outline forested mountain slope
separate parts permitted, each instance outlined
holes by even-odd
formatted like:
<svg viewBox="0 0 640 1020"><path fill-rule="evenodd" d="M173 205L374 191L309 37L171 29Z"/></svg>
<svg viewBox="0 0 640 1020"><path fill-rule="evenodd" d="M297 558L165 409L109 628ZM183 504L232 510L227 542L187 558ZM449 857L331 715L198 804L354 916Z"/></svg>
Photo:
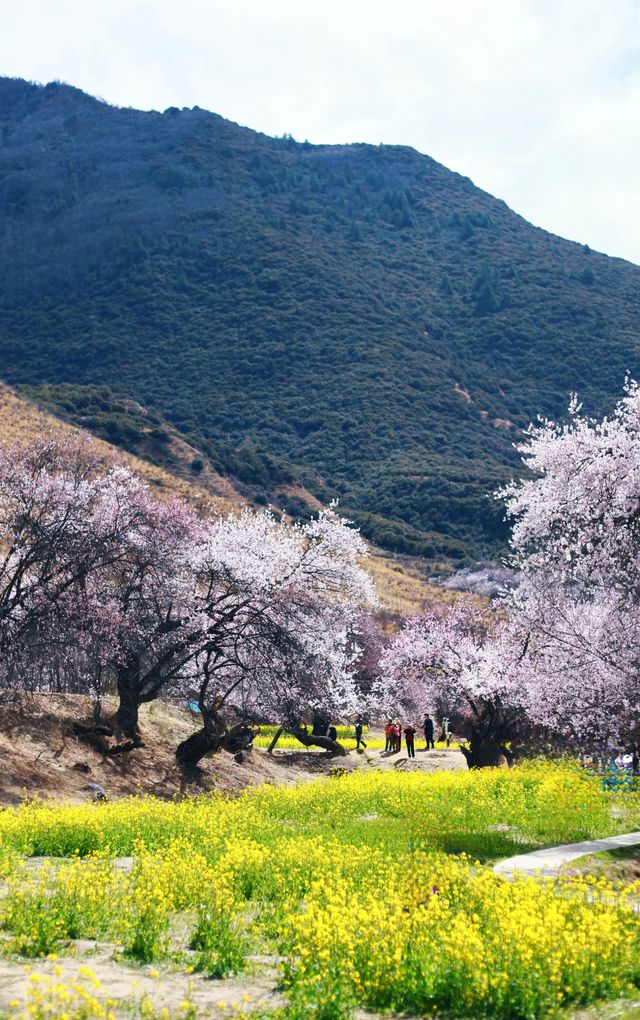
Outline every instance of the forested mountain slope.
<svg viewBox="0 0 640 1020"><path fill-rule="evenodd" d="M0 79L0 376L94 428L95 385L105 386L115 408L131 398L173 425L222 472L241 479L261 503L295 478L323 502L335 496L371 539L406 552L455 557L494 555L505 535L500 513L486 494L519 467L513 448L519 429L538 413L561 414L573 389L597 412L619 395L626 371L640 372L640 267L595 253L535 228L472 183L411 149L392 146L318 146L265 137L198 108L157 113L113 108L68 86ZM114 413L111 440L132 445L120 427Z"/></svg>

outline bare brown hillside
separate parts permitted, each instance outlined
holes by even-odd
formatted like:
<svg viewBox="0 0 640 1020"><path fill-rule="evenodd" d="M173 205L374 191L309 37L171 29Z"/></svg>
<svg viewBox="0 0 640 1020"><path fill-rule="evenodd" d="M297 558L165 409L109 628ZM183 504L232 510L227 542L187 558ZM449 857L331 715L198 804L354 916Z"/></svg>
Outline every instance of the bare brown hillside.
<svg viewBox="0 0 640 1020"><path fill-rule="evenodd" d="M87 784L98 784L112 798L145 793L167 798L183 793L197 793L215 789L234 790L262 782L295 782L324 770L328 756L311 753L269 755L257 749L249 752L241 764L224 751L203 761L202 783L187 783L174 761L175 747L199 725L189 710L160 701L141 707L140 728L144 746L127 754L111 757L99 753L72 732L72 723L90 717L92 704L86 695L61 695L23 695L19 702L5 703L0 709L0 803L13 804L35 797L50 800L83 801L94 797Z"/></svg>

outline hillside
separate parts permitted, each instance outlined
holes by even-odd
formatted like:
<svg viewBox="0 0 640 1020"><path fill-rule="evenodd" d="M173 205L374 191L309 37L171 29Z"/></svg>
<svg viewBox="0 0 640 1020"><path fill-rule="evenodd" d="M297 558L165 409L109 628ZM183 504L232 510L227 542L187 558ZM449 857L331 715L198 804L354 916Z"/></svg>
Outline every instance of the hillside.
<svg viewBox="0 0 640 1020"><path fill-rule="evenodd" d="M206 513L212 510L224 513L234 512L247 502L246 487L236 480L218 475L208 458L200 461L202 465L194 474L193 462L197 451L187 443L165 422L148 423L144 409L129 401L126 412L117 420L129 422L134 418L142 434L136 444L137 454L129 453L100 438L96 439L98 448L104 456L122 461L143 477L160 498L174 496L187 500ZM367 566L374 576L381 605L393 614L411 615L421 609L425 601L451 601L451 592L427 582L427 564L418 558L393 556L372 546ZM5 384L0 383L0 444L11 446L17 442L25 442L37 436L77 431L80 426L50 413L16 393ZM295 510L301 499L314 510L319 506L309 493L292 482L279 488L275 508ZM160 445L152 437L145 439L145 430L150 433L159 428L167 435Z"/></svg>
<svg viewBox="0 0 640 1020"><path fill-rule="evenodd" d="M0 701L0 755L12 764L0 777L0 804L6 805L37 797L45 800L86 801L94 797L87 783L98 783L112 798L143 793L169 798L175 795L213 789L233 790L261 782L297 782L329 768L325 757L307 753L270 756L256 748L240 765L231 755L221 753L207 759L202 785L187 782L175 762L175 746L198 726L197 721L188 710L160 701L144 707L141 714L141 730L144 746L125 756L110 758L98 752L73 733L73 722L91 716L91 699L82 695L65 694L49 695L25 694L19 703Z"/></svg>
<svg viewBox="0 0 640 1020"><path fill-rule="evenodd" d="M224 752L209 756L202 762L203 774L199 780L188 779L175 763L175 746L201 725L199 717L174 703L158 700L141 708L140 727L143 745L125 755L110 757L99 752L74 732L74 723L92 718L93 700L80 694L0 693L0 758L11 763L0 775L0 810L6 805L34 799L80 802L94 799L94 792L86 784L97 783L112 799L145 793L165 798L211 790L234 791L259 783L294 784L327 774L337 767L334 755L301 747L276 749L272 754L256 746L240 760ZM379 731L379 746L365 755L355 752L353 739L344 742L349 752L337 765L348 772L358 769L385 771L453 771L466 770L466 761L458 749L439 748L409 765L405 753L391 756L381 754L385 735ZM115 698L105 698L105 714L115 710Z"/></svg>
<svg viewBox="0 0 640 1020"><path fill-rule="evenodd" d="M108 458L114 458L127 464L130 468L143 477L159 496L177 496L198 505L206 504L212 509L225 513L238 507L243 499L228 479L218 475L207 464L197 478L189 477L190 462L196 452L177 435L168 432L166 442L162 444L162 458L151 459L128 452L98 437L95 442L101 454ZM77 426L47 411L15 392L5 384L0 383L0 443L9 446L47 435L78 432Z"/></svg>
<svg viewBox="0 0 640 1020"><path fill-rule="evenodd" d="M535 229L500 202L429 158L403 146L319 146L263 136L198 108L149 113L111 107L68 86L1 79L0 92L0 375L38 400L98 431L107 426L93 410L96 386L118 408L130 401L169 425L222 477L233 478L256 503L270 502L283 486L299 487L288 512L305 515L314 501L335 497L371 539L391 550L457 560L495 555L506 535L500 515L487 494L519 467L512 447L520 428L538 413L560 414L574 389L598 412L619 395L626 370L640 372L640 268ZM126 448L138 440L114 420L110 439Z"/></svg>

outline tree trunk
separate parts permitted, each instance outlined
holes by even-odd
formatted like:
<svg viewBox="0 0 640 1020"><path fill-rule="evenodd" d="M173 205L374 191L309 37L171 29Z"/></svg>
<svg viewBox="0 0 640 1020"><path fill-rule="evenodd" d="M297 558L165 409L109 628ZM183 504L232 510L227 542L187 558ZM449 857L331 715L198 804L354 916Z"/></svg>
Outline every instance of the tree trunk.
<svg viewBox="0 0 640 1020"><path fill-rule="evenodd" d="M506 743L515 739L517 732L517 719L508 716L498 698L484 702L469 702L474 717L469 732L470 739L468 748L461 748L469 768L498 767L510 767L513 762L513 754L506 748Z"/></svg>
<svg viewBox="0 0 640 1020"><path fill-rule="evenodd" d="M271 754L275 748L278 741L280 737L284 730L284 726L279 726L271 741L267 750L267 753Z"/></svg>
<svg viewBox="0 0 640 1020"><path fill-rule="evenodd" d="M141 742L138 727L139 702L137 681L139 673L138 662L125 665L119 668L117 674L117 692L119 700L115 718L115 728L117 733L134 742Z"/></svg>
<svg viewBox="0 0 640 1020"><path fill-rule="evenodd" d="M208 732L204 726L179 744L176 750L176 759L178 764L185 772L199 773L199 762L208 754L218 751L221 746L221 737L214 732Z"/></svg>
<svg viewBox="0 0 640 1020"><path fill-rule="evenodd" d="M240 722L228 730L217 713L200 705L203 722L202 727L177 746L176 753L176 761L184 771L196 775L200 774L199 763L205 756L223 749L234 755L250 749L256 732L245 724Z"/></svg>
<svg viewBox="0 0 640 1020"><path fill-rule="evenodd" d="M347 753L344 747L339 743L326 736L310 734L303 726L298 726L293 728L284 727L285 731L292 735L306 747L316 746L336 754L345 755Z"/></svg>
<svg viewBox="0 0 640 1020"><path fill-rule="evenodd" d="M467 761L467 765L469 769L487 767L509 767L509 762L504 748L491 741L486 741L474 740L473 737L468 748L464 747L460 748Z"/></svg>
<svg viewBox="0 0 640 1020"><path fill-rule="evenodd" d="M114 737L114 728L102 724L92 725L86 725L76 721L71 724L71 732L87 743L97 752L106 756L114 756L125 753L143 746L139 736L135 739L126 741L112 746L106 742L105 737Z"/></svg>

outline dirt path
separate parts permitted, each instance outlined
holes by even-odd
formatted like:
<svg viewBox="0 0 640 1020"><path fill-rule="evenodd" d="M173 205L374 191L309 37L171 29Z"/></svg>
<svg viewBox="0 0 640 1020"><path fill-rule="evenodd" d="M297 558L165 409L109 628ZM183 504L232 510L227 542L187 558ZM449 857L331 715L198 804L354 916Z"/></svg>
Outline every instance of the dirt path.
<svg viewBox="0 0 640 1020"><path fill-rule="evenodd" d="M277 975L275 965L257 961L249 961L247 971L235 978L213 981L196 974L185 975L184 971L173 971L165 966L134 966L113 958L114 946L83 941L75 943L75 956L61 956L56 960L34 961L30 972L26 972L23 964L0 957L0 1009L6 1009L11 1003L26 997L30 974L48 976L59 983L81 978L91 992L91 981L81 974L87 967L102 986L91 993L102 999L107 997L117 999L125 1016L128 1008L148 997L156 1010L166 1007L172 1015L179 1016L183 1002L190 1001L204 1018L227 1016L232 1009L275 1009L283 1004L282 996L275 990Z"/></svg>
<svg viewBox="0 0 640 1020"><path fill-rule="evenodd" d="M395 753L380 751L365 751L362 755L357 754L367 762L359 767L364 768L370 766L382 771L394 770L431 772L467 770L466 760L460 750L450 749L427 750L422 748L416 748L416 758L408 759L405 750Z"/></svg>
<svg viewBox="0 0 640 1020"><path fill-rule="evenodd" d="M313 778L336 769L344 769L348 772L371 769L384 772L394 770L427 772L467 770L466 760L460 751L455 749L444 749L428 750L417 748L415 759L408 759L406 751L390 752L367 748L359 751L351 750L343 757L331 755L321 751L305 750L276 750L269 757L274 764L283 768L282 780L286 781L288 770L292 769L296 775L302 771L306 774L304 778ZM256 749L252 754L259 755L266 753Z"/></svg>

